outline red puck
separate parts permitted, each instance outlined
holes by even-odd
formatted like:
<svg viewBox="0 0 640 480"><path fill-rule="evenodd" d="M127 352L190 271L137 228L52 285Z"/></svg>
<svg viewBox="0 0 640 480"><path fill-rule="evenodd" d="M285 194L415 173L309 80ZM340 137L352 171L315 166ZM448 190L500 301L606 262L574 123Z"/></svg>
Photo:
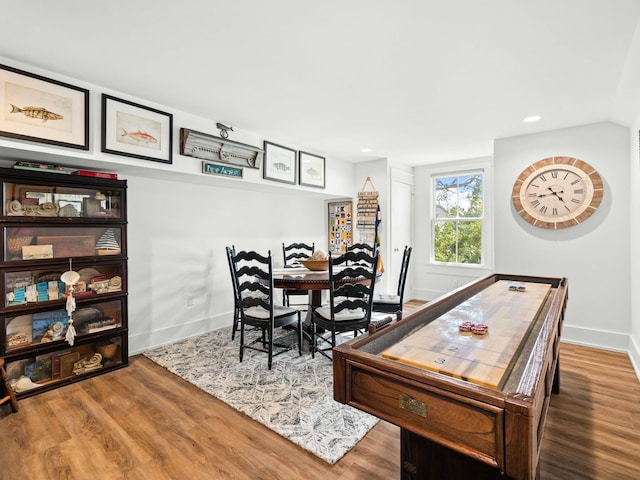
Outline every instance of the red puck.
<svg viewBox="0 0 640 480"><path fill-rule="evenodd" d="M487 333L488 331L488 326L483 324L476 324L471 329L473 333L479 335L483 335Z"/></svg>
<svg viewBox="0 0 640 480"><path fill-rule="evenodd" d="M467 332L472 330L475 325L473 322L464 322L459 326L459 330L463 332Z"/></svg>

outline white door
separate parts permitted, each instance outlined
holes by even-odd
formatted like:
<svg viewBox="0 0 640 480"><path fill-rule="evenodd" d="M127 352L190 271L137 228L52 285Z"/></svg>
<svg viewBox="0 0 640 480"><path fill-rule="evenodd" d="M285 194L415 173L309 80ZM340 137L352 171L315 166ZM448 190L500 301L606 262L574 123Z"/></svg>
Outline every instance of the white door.
<svg viewBox="0 0 640 480"><path fill-rule="evenodd" d="M391 185L390 207L391 225L391 259L385 263L385 269L389 274L389 281L390 291L395 292L397 288L403 253L405 245L412 246L412 225L411 225L413 202L413 179L411 175L411 178L392 178ZM405 291L405 301L411 299L410 288L410 280L411 275L409 274Z"/></svg>

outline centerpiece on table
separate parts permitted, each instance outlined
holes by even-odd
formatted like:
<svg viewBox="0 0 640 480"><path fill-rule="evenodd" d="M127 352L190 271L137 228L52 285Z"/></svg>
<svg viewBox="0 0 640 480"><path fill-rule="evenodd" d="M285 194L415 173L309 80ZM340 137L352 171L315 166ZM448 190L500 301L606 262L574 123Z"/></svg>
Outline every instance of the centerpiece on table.
<svg viewBox="0 0 640 480"><path fill-rule="evenodd" d="M312 271L323 271L328 270L328 257L326 253L321 250L316 250L313 254L309 259L299 261L308 269Z"/></svg>

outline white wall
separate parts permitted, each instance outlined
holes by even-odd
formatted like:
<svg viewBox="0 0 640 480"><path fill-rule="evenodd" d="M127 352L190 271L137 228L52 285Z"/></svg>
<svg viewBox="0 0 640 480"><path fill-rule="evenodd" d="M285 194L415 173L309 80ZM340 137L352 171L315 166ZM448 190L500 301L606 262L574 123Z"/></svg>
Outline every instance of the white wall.
<svg viewBox="0 0 640 480"><path fill-rule="evenodd" d="M627 352L629 346L631 291L630 287L631 273L629 259L630 246L629 129L613 123L599 123L542 133L496 140L494 151L495 185L495 270L502 273L568 277L569 299L562 340ZM535 227L521 219L512 206L511 197L513 183L523 169L535 161L552 156L567 156L579 158L593 166L603 179L605 189L604 198L597 212L580 225L560 230L548 230Z"/></svg>
<svg viewBox="0 0 640 480"><path fill-rule="evenodd" d="M631 335L629 347L629 354L637 375L640 379L640 298L638 294L640 287L640 243L640 192L640 153L639 149L640 131L640 103L637 109L638 117L632 126L629 139L630 151L629 163L630 199L630 252L629 261L631 272L630 286L631 290Z"/></svg>
<svg viewBox="0 0 640 480"><path fill-rule="evenodd" d="M354 189L353 164L326 157L326 189L319 189L270 181L262 178L262 169L244 168L243 179L231 179L202 175L202 160L179 155L180 129L187 128L219 137L219 131L216 127L215 111L211 113L211 118L203 118L143 99L129 96L126 92L118 92L52 72L25 65L0 56L0 63L90 90L90 147L88 151L46 145L41 143L11 140L0 136L0 165L10 165L14 162L2 162L1 160L28 159L79 167L114 171L122 176L135 175L153 178L180 179L184 181L215 186L229 186L233 188L258 189L264 191L293 191L301 194L326 198L353 196ZM101 93L108 94L173 114L173 164L167 164L115 155L101 152ZM282 144L293 149L301 149L319 155L324 153L296 143L294 138L264 138L260 133L243 130L241 126L234 126L234 131L229 135L231 140L256 146L262 149L264 140Z"/></svg>
<svg viewBox="0 0 640 480"><path fill-rule="evenodd" d="M277 183L261 179L261 170L246 169L242 180L201 175L201 160L178 155L179 128L184 127L217 135L214 111L210 120L174 110L174 163L169 165L100 153L100 93L106 93L167 112L172 109L51 72L38 69L0 57L0 62L91 90L90 148L88 152L0 138L0 166L10 166L15 159L28 159L117 172L129 181L129 285L130 349L133 353L231 323L230 281L223 246L234 244L239 248L270 249L279 262L282 241L305 240L326 244L326 200L349 197L354 198L369 174L380 193L384 222L388 215L389 163L386 159L355 165L327 158L327 188L323 190ZM495 141L495 272L569 276L570 301L563 339L613 349L628 350L637 369L640 364L640 296L630 297L640 283L640 255L631 246L640 244L640 225L630 213L640 211L640 171L636 133L640 128L640 104L630 138L626 129L611 122ZM510 201L512 182L526 165L550 155L572 155L591 163L601 174L608 192L598 212L581 226L558 232L540 231L515 216ZM430 275L430 285L416 283L415 298L431 299L452 289L453 279L461 285L482 273L475 275ZM415 231L411 275L415 278L425 274L425 259L420 257L422 233ZM235 129L233 140L260 146L264 138L258 133ZM416 220L425 201L420 169L416 169ZM309 150L291 139L268 139L294 148ZM389 223L383 233L383 254L389 246ZM187 306L187 296L194 296L194 306ZM380 288L396 280L387 278Z"/></svg>
<svg viewBox="0 0 640 480"><path fill-rule="evenodd" d="M618 92L615 114L623 118L632 118L629 140L630 155L629 160L630 203L630 247L629 261L631 272L630 288L632 293L631 298L631 336L629 348L629 354L637 375L640 379L640 297L637 293L640 288L640 253L638 247L640 243L640 221L638 221L638 212L640 212L640 155L639 147L640 133L640 61L640 22L639 22L630 48L621 83Z"/></svg>
<svg viewBox="0 0 640 480"><path fill-rule="evenodd" d="M138 177L128 177L129 203L129 302L130 348L132 353L231 324L233 306L230 276L224 246L235 245L236 249L251 249L265 253L270 249L276 266L282 265L282 244L294 241L314 242L326 250L327 237L323 221L326 204L316 198L299 195L292 201L291 192L266 193L230 188L222 188ZM188 296L193 296L193 306L188 305Z"/></svg>
<svg viewBox="0 0 640 480"><path fill-rule="evenodd" d="M188 128L218 136L214 111L211 119L202 118L97 86L1 58L0 63L90 89L90 151L84 151L0 138L0 166L9 167L19 158L71 166L112 171L128 181L129 337L131 355L156 346L231 324L233 307L229 272L224 247L233 244L239 249L252 249L265 252L270 249L276 265L282 265L282 242L304 241L315 242L317 247L327 250L327 199L353 197L361 186L355 184L353 164L326 158L326 189L289 185L262 179L262 170L244 168L244 179L231 179L201 174L201 160L179 155L179 129ZM174 114L173 165L112 155L100 152L100 93L105 93ZM260 134L235 128L233 140L261 147L265 139ZM323 155L290 139L267 138L266 140ZM193 306L186 305L188 296L193 296Z"/></svg>

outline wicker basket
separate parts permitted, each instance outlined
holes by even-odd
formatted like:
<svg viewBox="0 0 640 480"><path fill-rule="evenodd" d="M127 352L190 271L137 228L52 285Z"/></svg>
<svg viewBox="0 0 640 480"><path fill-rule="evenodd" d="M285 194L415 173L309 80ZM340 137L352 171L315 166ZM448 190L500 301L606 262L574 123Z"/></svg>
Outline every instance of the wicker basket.
<svg viewBox="0 0 640 480"><path fill-rule="evenodd" d="M97 345L96 348L97 352L101 354L103 358L109 360L113 360L116 356L118 352L119 345L116 343L111 343L107 344Z"/></svg>

